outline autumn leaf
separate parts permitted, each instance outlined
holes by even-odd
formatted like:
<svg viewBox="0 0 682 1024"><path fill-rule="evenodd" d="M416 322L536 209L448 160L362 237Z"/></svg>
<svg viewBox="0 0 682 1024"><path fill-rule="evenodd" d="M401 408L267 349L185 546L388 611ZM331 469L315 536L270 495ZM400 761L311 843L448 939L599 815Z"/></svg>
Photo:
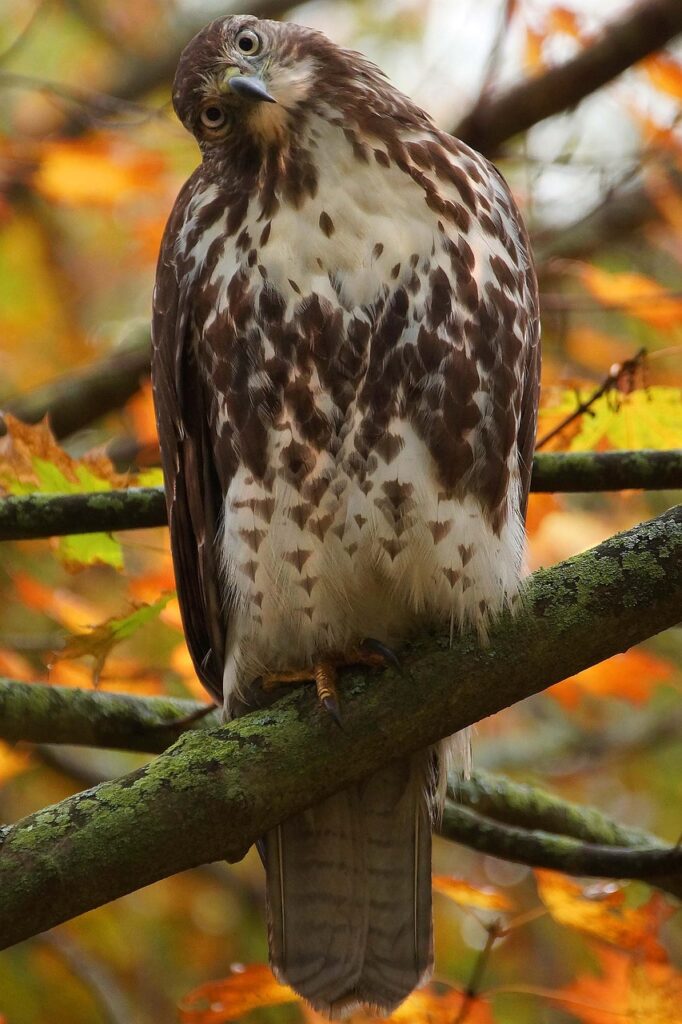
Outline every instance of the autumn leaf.
<svg viewBox="0 0 682 1024"><path fill-rule="evenodd" d="M640 62L639 66L647 75L656 88L667 93L677 99L682 99L682 65L670 55L661 53Z"/></svg>
<svg viewBox="0 0 682 1024"><path fill-rule="evenodd" d="M118 644L134 635L142 627L157 618L173 596L165 593L153 603L133 607L132 611L122 617L112 617L89 631L81 634L72 636L58 653L59 659L77 659L85 656L94 658L93 680L97 686L105 661L112 649Z"/></svg>
<svg viewBox="0 0 682 1024"><path fill-rule="evenodd" d="M549 24L552 31L569 35L578 40L582 40L582 33L576 12L563 6L551 7L549 14Z"/></svg>
<svg viewBox="0 0 682 1024"><path fill-rule="evenodd" d="M553 995L570 1014L585 1024L613 1024L620 1020L636 1024L682 1024L682 975L671 964L648 961L638 962L626 954L606 948L597 948L595 952L601 968L600 975L584 974Z"/></svg>
<svg viewBox="0 0 682 1024"><path fill-rule="evenodd" d="M71 632L80 632L88 629L102 617L96 605L70 590L59 587L49 587L25 573L21 572L14 575L14 583L18 597L25 606L48 616Z"/></svg>
<svg viewBox="0 0 682 1024"><path fill-rule="evenodd" d="M33 180L34 187L49 200L69 205L92 205L112 208L137 196L158 190L160 177L165 170L165 161L160 153L142 150L120 136L93 135L72 140L62 139L44 144L41 159Z"/></svg>
<svg viewBox="0 0 682 1024"><path fill-rule="evenodd" d="M36 673L28 659L18 652L5 648L0 647L0 676L4 676L15 679L25 681L32 681L36 679Z"/></svg>
<svg viewBox="0 0 682 1024"><path fill-rule="evenodd" d="M657 385L646 388L638 388L626 394L615 390L603 395L591 404L589 412L576 419L557 440L562 448L575 451L593 451L613 449L652 449L663 450L682 446L682 389ZM585 400L589 394L583 393L578 396L572 391L566 391L560 398L556 398L551 406L541 408L539 414L539 435L544 436L577 407L580 399Z"/></svg>
<svg viewBox="0 0 682 1024"><path fill-rule="evenodd" d="M667 331L682 325L682 299L671 295L657 282L643 275L632 272L610 273L590 264L580 264L578 273L587 290L604 304L636 317L655 328Z"/></svg>
<svg viewBox="0 0 682 1024"><path fill-rule="evenodd" d="M218 1024L239 1019L251 1010L261 1007L270 1007L298 1001L299 997L292 989L277 982L269 967L261 964L252 964L247 966L233 965L231 977L201 985L184 997L179 1006L181 1024Z"/></svg>
<svg viewBox="0 0 682 1024"><path fill-rule="evenodd" d="M657 685L672 676L673 667L670 663L643 650L632 649L593 666L551 687L547 692L567 710L575 709L583 697L617 697L638 705L647 700Z"/></svg>
<svg viewBox="0 0 682 1024"><path fill-rule="evenodd" d="M110 653L97 679L97 688L107 691L131 693L138 695L158 695L164 692L161 676L148 663L138 658L114 656ZM84 663L72 660L56 660L50 667L49 684L87 689L93 685L93 674L91 668Z"/></svg>
<svg viewBox="0 0 682 1024"><path fill-rule="evenodd" d="M25 424L9 414L2 414L8 432L0 441L0 494L59 493L72 494L111 490L115 486L124 486L130 483L130 478L116 473L110 460L99 451L76 460L57 444L45 420L36 425ZM56 540L57 552L67 568L77 569L84 565L105 564L118 569L123 569L123 555L120 545L109 533L70 534Z"/></svg>
<svg viewBox="0 0 682 1024"><path fill-rule="evenodd" d="M24 772L30 765L30 753L26 750L18 751L7 743L0 741L0 784Z"/></svg>
<svg viewBox="0 0 682 1024"><path fill-rule="evenodd" d="M531 26L527 26L525 33L524 62L526 69L533 74L538 74L546 68L546 63L543 57L543 46L546 37L543 32L534 30Z"/></svg>
<svg viewBox="0 0 682 1024"><path fill-rule="evenodd" d="M536 869L535 874L539 895L553 918L559 923L621 948L635 951L651 960L665 960L665 953L656 936L662 922L674 912L660 894L654 894L647 903L637 908L625 906L625 893L621 887L611 886L585 887L561 874L545 870Z"/></svg>
<svg viewBox="0 0 682 1024"><path fill-rule="evenodd" d="M475 886L463 880L447 875L434 875L432 879L433 889L445 895L461 906L503 911L514 909L514 904L506 895L489 887L483 888Z"/></svg>
<svg viewBox="0 0 682 1024"><path fill-rule="evenodd" d="M617 449L653 449L662 450L682 446L682 390L662 385L633 391L629 394L614 393L602 396L591 408L591 415L582 417L580 430L570 443L570 449L577 451L596 450L606 441L610 447Z"/></svg>

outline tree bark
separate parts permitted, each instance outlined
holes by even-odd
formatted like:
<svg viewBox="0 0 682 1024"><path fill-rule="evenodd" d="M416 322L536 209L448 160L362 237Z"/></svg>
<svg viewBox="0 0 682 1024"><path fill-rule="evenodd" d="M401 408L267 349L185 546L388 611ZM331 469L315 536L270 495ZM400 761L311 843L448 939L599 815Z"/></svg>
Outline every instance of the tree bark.
<svg viewBox="0 0 682 1024"><path fill-rule="evenodd" d="M417 638L405 652L403 673L388 669L378 678L350 672L343 686L343 730L319 710L310 687L301 687L279 700L219 729L185 733L171 748L140 770L78 794L0 831L0 939L3 947L177 871L218 859L239 860L257 838L278 822L372 772L394 758L422 748L676 623L682 616L682 508L678 507L551 569L535 573L515 614L504 614L491 631L490 643L482 648L470 634L451 646L444 635Z"/></svg>
<svg viewBox="0 0 682 1024"><path fill-rule="evenodd" d="M615 78L634 64L666 45L682 31L682 3L678 0L639 0L626 15L620 15L606 26L596 41L586 47L572 59L532 78L523 81L503 93L485 96L454 130L452 134L489 156L494 156L504 142L554 114L567 110Z"/></svg>

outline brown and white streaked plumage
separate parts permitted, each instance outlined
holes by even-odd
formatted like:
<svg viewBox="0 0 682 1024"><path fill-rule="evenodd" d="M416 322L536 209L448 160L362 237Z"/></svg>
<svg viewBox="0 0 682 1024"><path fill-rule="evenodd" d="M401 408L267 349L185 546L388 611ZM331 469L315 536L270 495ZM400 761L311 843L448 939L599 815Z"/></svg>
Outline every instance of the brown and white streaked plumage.
<svg viewBox="0 0 682 1024"><path fill-rule="evenodd" d="M203 161L179 194L162 244L155 292L153 376L176 574L187 639L199 677L231 715L248 705L254 681L265 673L307 667L326 653L350 651L367 635L390 644L431 623L485 631L487 622L516 594L521 572L524 516L535 432L539 362L536 282L526 235L504 180L487 161L445 133L359 54L340 49L315 30L246 17L214 20L184 50L174 84L174 109L199 142ZM431 965L430 819L437 810L432 767L446 757L446 745L396 764L283 824L264 840L273 970L320 1009L339 1016L359 1002L390 1011L427 975Z"/></svg>

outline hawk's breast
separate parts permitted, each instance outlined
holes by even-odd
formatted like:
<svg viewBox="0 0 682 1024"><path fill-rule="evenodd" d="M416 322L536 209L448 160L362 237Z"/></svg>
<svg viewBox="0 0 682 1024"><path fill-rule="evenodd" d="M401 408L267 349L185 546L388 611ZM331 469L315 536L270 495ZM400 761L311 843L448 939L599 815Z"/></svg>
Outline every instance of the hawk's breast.
<svg viewBox="0 0 682 1024"><path fill-rule="evenodd" d="M206 211L219 206L214 188L195 199L182 236L208 301L197 310L196 351L210 390L216 462L232 467L225 486L222 553L225 595L231 607L227 686L238 685L268 668L296 666L324 648L345 648L364 635L394 641L425 619L481 623L514 592L519 578L522 538L517 445L522 357L529 342L530 319L514 312L528 307L527 256L506 193L481 160L468 155L478 179L464 189L462 172L451 153L441 157L454 166L452 181L410 163L413 174L399 168L379 141L358 156L357 143L329 123L319 122L309 143L318 178L303 202L287 203L285 184L275 204L256 192L234 217L234 203L206 225ZM511 260L512 242L522 259Z"/></svg>

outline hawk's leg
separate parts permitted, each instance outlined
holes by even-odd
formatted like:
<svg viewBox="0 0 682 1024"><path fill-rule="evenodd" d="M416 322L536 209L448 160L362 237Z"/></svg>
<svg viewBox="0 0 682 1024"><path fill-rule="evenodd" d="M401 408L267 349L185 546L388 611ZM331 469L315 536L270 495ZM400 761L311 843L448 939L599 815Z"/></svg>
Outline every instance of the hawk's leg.
<svg viewBox="0 0 682 1024"><path fill-rule="evenodd" d="M318 698L323 706L340 725L339 701L337 689L338 673L339 669L362 665L375 668L385 667L389 663L400 672L400 664L396 655L388 646L368 637L356 648L346 653L331 653L313 663L312 667L299 670L286 670L266 674L262 678L262 688L266 691L270 691L280 685L315 682Z"/></svg>

